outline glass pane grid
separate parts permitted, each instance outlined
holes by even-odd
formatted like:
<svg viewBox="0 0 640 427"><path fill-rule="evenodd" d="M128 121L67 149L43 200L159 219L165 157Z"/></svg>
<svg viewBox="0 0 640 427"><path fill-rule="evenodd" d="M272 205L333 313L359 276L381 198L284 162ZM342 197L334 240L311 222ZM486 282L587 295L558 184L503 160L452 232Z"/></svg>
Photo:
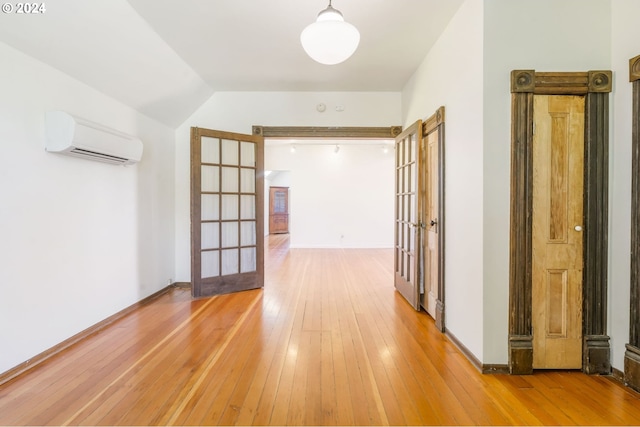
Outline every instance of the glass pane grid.
<svg viewBox="0 0 640 427"><path fill-rule="evenodd" d="M203 193L201 196L201 221L212 220L219 220L219 199L217 194L210 194Z"/></svg>
<svg viewBox="0 0 640 427"><path fill-rule="evenodd" d="M240 153L241 158L239 163L243 166L256 166L256 154L255 156L256 148L256 144L252 142L245 142L241 142Z"/></svg>
<svg viewBox="0 0 640 427"><path fill-rule="evenodd" d="M237 222L233 221L233 222L222 222L221 245L224 248L228 248L237 247L239 244L239 228Z"/></svg>
<svg viewBox="0 0 640 427"><path fill-rule="evenodd" d="M220 161L220 142L218 138L205 137L201 137L201 163L206 164L218 164Z"/></svg>
<svg viewBox="0 0 640 427"><path fill-rule="evenodd" d="M240 210L239 201L239 197L235 194L222 194L222 215L221 219L226 220L239 220L239 208Z"/></svg>
<svg viewBox="0 0 640 427"><path fill-rule="evenodd" d="M241 251L241 264L240 273L244 273L256 271L256 248L242 248Z"/></svg>
<svg viewBox="0 0 640 427"><path fill-rule="evenodd" d="M222 140L222 164L227 165L239 166L239 146L238 141L232 140Z"/></svg>
<svg viewBox="0 0 640 427"><path fill-rule="evenodd" d="M201 254L201 279L216 277L220 275L219 262L219 251L215 250L216 251L203 251Z"/></svg>
<svg viewBox="0 0 640 427"><path fill-rule="evenodd" d="M241 246L245 247L252 246L256 245L256 225L254 221L242 221L240 229L241 233L240 242Z"/></svg>
<svg viewBox="0 0 640 427"><path fill-rule="evenodd" d="M203 222L201 225L201 249L215 249L219 248L220 241L219 234L220 222Z"/></svg>
<svg viewBox="0 0 640 427"><path fill-rule="evenodd" d="M240 200L240 219L249 220L256 219L256 210L255 205L256 201L255 199L255 195L246 195L242 194Z"/></svg>
<svg viewBox="0 0 640 427"><path fill-rule="evenodd" d="M215 166L201 165L201 192L217 192L220 190L219 183L220 178L219 173L219 167Z"/></svg>
<svg viewBox="0 0 640 427"><path fill-rule="evenodd" d="M416 217L415 213L417 193L417 146L418 136L412 134L396 142L395 203L395 222L394 241L396 249L395 264L395 270L401 277L410 282L415 279L413 275L414 241L414 231L413 227Z"/></svg>
<svg viewBox="0 0 640 427"><path fill-rule="evenodd" d="M235 274L239 273L239 249L226 249L222 251L222 275L226 275Z"/></svg>
<svg viewBox="0 0 640 427"><path fill-rule="evenodd" d="M200 275L203 279L257 271L257 219L256 204L258 192L256 187L257 167L257 144L253 142L220 138L201 137L200 194L201 209L200 226Z"/></svg>
<svg viewBox="0 0 640 427"><path fill-rule="evenodd" d="M255 193L255 170L250 168L240 168L240 181L241 179L240 191L243 193Z"/></svg>
<svg viewBox="0 0 640 427"><path fill-rule="evenodd" d="M223 193L237 193L239 187L238 183L239 179L238 168L224 166L226 167L222 167L222 189L221 187Z"/></svg>

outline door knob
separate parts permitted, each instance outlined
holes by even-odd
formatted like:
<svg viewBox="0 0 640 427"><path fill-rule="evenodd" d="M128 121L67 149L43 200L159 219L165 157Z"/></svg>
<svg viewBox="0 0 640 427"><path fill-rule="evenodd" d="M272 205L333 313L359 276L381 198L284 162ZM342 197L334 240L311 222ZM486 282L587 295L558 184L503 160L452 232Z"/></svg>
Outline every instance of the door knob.
<svg viewBox="0 0 640 427"><path fill-rule="evenodd" d="M433 218L430 222L430 225L433 226L437 224L437 220L433 220Z"/></svg>
<svg viewBox="0 0 640 427"><path fill-rule="evenodd" d="M582 227L579 225L577 225L574 227L575 231L582 231Z"/></svg>

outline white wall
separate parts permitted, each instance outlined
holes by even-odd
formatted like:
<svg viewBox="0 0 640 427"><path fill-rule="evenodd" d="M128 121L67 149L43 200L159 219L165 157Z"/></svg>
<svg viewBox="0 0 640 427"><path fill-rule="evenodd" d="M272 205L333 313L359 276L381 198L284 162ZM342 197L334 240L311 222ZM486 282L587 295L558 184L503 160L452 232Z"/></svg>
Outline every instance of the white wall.
<svg viewBox="0 0 640 427"><path fill-rule="evenodd" d="M359 145L350 144L346 141L340 145L338 153L334 152L335 145L329 141L325 145L305 145L305 141L299 141L293 154L290 149L291 145L268 145L265 150L265 168L291 171L292 185L290 189L290 247L315 248L319 247L334 248L393 248L394 200L394 175L395 167L392 141L386 144L392 148L385 154L382 141L370 141L365 145L363 140ZM321 141L312 141L317 144Z"/></svg>
<svg viewBox="0 0 640 427"><path fill-rule="evenodd" d="M190 281L190 224L189 167L190 163L189 136L190 127L194 126L250 134L253 125L276 126L389 126L401 124L400 105L401 93L387 92L374 93L360 92L349 93L333 92L319 93L309 92L219 92L213 96L181 126L176 131L176 164L175 168L176 192L175 200L176 230L176 276L179 281ZM317 112L316 107L318 103L323 103L328 107L324 113ZM334 111L337 105L344 106L344 111L340 112Z"/></svg>
<svg viewBox="0 0 640 427"><path fill-rule="evenodd" d="M612 131L610 165L610 195L609 276L610 297L608 308L612 355L612 365L622 371L624 364L625 344L629 342L629 303L630 281L630 220L631 205L630 200L632 176L631 172L632 96L632 85L629 81L629 59L640 54L640 27L637 23L640 16L640 3L636 0L616 0L611 2L612 8L612 59L611 66L614 76L612 99L610 105L612 113Z"/></svg>
<svg viewBox="0 0 640 427"><path fill-rule="evenodd" d="M535 2L520 0L466 0L403 92L403 125L427 116L442 104L446 109L446 167L445 182L446 237L445 270L446 326L481 362L489 364L506 364L508 360L508 310L510 159L510 71L514 69L535 69L539 71L565 71L611 69L611 0L544 0ZM624 240L624 227L613 240ZM620 15L633 16L633 10L621 10ZM630 44L634 38L621 28ZM628 251L628 242L620 242L623 251ZM628 180L625 171L620 171L622 180ZM622 202L622 212L629 211ZM621 2L615 6L625 9Z"/></svg>
<svg viewBox="0 0 640 427"><path fill-rule="evenodd" d="M445 107L445 268L445 322L447 330L454 334L477 358L482 359L483 293L483 114L482 58L483 46L482 0L468 0L461 7L413 77L403 91L403 124L407 126L416 120L430 117L440 105Z"/></svg>
<svg viewBox="0 0 640 427"><path fill-rule="evenodd" d="M0 248L0 349L0 372L4 372L164 287L174 275L173 182L174 135L170 129L147 118L64 74L5 45L0 43L0 143L3 161L0 170L0 222L2 241ZM44 149L44 112L55 109L62 110L140 137L144 144L143 160L136 166L121 167L47 153Z"/></svg>

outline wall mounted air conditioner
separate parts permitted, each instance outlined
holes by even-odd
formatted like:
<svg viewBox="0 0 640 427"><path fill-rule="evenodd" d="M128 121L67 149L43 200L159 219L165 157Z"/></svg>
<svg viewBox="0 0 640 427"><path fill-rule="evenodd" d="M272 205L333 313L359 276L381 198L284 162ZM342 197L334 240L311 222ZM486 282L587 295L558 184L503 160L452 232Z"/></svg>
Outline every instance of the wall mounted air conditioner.
<svg viewBox="0 0 640 427"><path fill-rule="evenodd" d="M143 145L140 139L107 127L60 111L46 112L45 120L46 130L46 140L45 147L46 151L97 161L121 165L131 165L141 160Z"/></svg>

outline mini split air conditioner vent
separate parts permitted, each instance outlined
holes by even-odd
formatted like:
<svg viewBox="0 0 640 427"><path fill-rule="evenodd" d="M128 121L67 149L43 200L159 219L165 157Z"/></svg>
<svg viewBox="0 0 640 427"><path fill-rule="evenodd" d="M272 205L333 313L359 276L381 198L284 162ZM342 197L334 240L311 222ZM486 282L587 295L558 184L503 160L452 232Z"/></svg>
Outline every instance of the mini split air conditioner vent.
<svg viewBox="0 0 640 427"><path fill-rule="evenodd" d="M137 138L99 124L58 111L46 113L46 151L118 165L129 165L140 161L143 149L142 142Z"/></svg>
<svg viewBox="0 0 640 427"><path fill-rule="evenodd" d="M79 148L75 148L69 151L69 155L74 155L77 157L89 157L99 161L107 161L120 164L125 164L130 160L125 158L100 153Z"/></svg>

